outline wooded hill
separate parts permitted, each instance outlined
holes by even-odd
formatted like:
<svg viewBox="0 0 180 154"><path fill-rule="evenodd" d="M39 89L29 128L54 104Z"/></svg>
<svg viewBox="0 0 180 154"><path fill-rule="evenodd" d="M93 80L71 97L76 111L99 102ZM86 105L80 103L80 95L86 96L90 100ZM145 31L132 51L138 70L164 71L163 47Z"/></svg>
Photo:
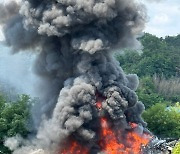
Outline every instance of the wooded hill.
<svg viewBox="0 0 180 154"><path fill-rule="evenodd" d="M125 72L130 73L134 73L138 75L140 80L140 84L137 93L140 101L144 103L146 110L143 115L143 117L148 124L148 128L159 137L170 137L179 138L180 136L180 100L180 35L174 36L168 36L164 38L159 38L151 34L147 33L140 39L143 46L142 51L138 51L126 50L121 54L116 55L117 58Z"/></svg>

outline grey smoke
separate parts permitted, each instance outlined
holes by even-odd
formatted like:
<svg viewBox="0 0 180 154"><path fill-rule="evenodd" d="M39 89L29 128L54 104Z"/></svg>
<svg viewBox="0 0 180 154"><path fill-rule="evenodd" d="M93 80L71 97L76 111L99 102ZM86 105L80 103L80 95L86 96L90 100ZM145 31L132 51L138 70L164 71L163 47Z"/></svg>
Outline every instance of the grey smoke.
<svg viewBox="0 0 180 154"><path fill-rule="evenodd" d="M145 0L143 1L152 2L162 2L167 0Z"/></svg>
<svg viewBox="0 0 180 154"><path fill-rule="evenodd" d="M20 143L22 139L20 136L17 136L9 138L5 141L5 144L4 145L8 147L9 147L10 150L16 150Z"/></svg>
<svg viewBox="0 0 180 154"><path fill-rule="evenodd" d="M134 0L53 0L49 1L31 0L23 0L19 5L19 11L11 10L15 14L7 13L6 18L0 20L3 24L4 33L6 40L6 44L12 48L14 52L32 50L38 52L39 55L34 66L35 72L44 80L39 85L39 90L43 98L41 104L35 106L32 113L35 120L36 136L28 140L24 141L14 150L14 154L18 153L25 154L29 151L36 153L44 151L46 153L55 153L63 141L73 134L77 140L88 142L91 151L96 146L98 123L99 115L96 106L96 92L106 98L102 103L104 114L107 114L113 122L119 125L123 129L128 128L128 122L136 122L145 127L147 126L142 120L140 116L143 110L143 105L139 103L135 91L138 85L138 79L136 75L126 75L112 55L113 51L127 47L131 47L140 45L136 38L142 33L146 19L146 13L143 5L138 3ZM7 10L9 5L0 7L1 10Z"/></svg>
<svg viewBox="0 0 180 154"><path fill-rule="evenodd" d="M0 11L1 9L0 17L1 21L0 19L0 24L2 24L6 22L8 20L14 16L14 14L17 14L19 10L19 6L16 2L12 1L12 2L7 4L5 7L2 5L0 5Z"/></svg>

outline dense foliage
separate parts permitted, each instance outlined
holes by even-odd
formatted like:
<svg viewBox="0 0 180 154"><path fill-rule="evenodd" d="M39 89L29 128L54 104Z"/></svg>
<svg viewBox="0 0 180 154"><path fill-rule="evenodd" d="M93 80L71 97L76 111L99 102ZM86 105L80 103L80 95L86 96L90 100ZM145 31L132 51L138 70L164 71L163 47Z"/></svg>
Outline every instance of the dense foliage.
<svg viewBox="0 0 180 154"><path fill-rule="evenodd" d="M172 152L172 154L180 154L180 142L178 142L175 146Z"/></svg>
<svg viewBox="0 0 180 154"><path fill-rule="evenodd" d="M141 100L144 104L147 109L148 108L157 103L164 102L165 100L162 96L158 94L155 88L155 86L151 77L142 77L140 80L140 84L137 91L137 96L138 94L139 100Z"/></svg>
<svg viewBox="0 0 180 154"><path fill-rule="evenodd" d="M164 101L168 101L174 103L180 101L180 44L180 35L172 37L168 36L165 38L159 38L153 35L146 33L140 40L143 46L143 51L138 51L126 50L121 54L117 55L117 59L124 70L128 73L133 73L137 74L140 78L140 86L138 90L138 95L140 99L144 103L147 108L156 103Z"/></svg>
<svg viewBox="0 0 180 154"><path fill-rule="evenodd" d="M153 35L146 33L140 40L143 46L143 51L138 51L126 50L121 54L117 55L117 58L125 72L130 73L134 73L138 75L140 80L140 84L137 92L139 99L145 104L146 110L143 116L145 120L148 124L148 128L155 134L162 137L180 137L180 109L175 104L176 102L180 102L180 35L176 36L168 36L164 38L159 38ZM167 105L171 106L171 110L167 110ZM175 108L179 110L178 113Z"/></svg>
<svg viewBox="0 0 180 154"><path fill-rule="evenodd" d="M180 138L180 106L178 103L174 106L167 106L167 105L163 103L157 103L150 108L144 112L143 117L148 124L148 128L156 135L160 137L167 137Z"/></svg>
<svg viewBox="0 0 180 154"><path fill-rule="evenodd" d="M7 154L11 152L3 145L4 141L7 137L11 137L17 135L15 134L20 134L20 135L25 137L28 133L28 130L26 126L28 120L29 114L29 105L31 101L30 97L26 95L24 95L20 96L15 102L7 102L5 99L1 94L0 97L0 153Z"/></svg>
<svg viewBox="0 0 180 154"><path fill-rule="evenodd" d="M140 40L142 43L143 47L143 51L142 53L134 51L126 50L124 54L121 54L116 57L119 61L124 70L128 73L136 73L139 77L146 76L152 76L155 74L162 75L162 74L167 78L169 78L173 76L180 76L180 35L173 37L168 36L165 39L156 37L156 36L146 33Z"/></svg>

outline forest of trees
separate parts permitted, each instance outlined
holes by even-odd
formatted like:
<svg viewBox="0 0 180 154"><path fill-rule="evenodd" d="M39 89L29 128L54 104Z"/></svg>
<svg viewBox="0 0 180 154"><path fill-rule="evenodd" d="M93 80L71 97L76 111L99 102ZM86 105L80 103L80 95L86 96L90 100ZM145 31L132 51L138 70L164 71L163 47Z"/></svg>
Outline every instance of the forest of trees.
<svg viewBox="0 0 180 154"><path fill-rule="evenodd" d="M145 104L146 109L143 115L144 120L148 123L148 127L153 133L159 137L164 138L168 137L175 138L180 138L180 95L180 35L175 36L171 37L159 38L153 35L146 33L140 40L142 43L143 47L142 51L136 51L126 50L122 53L115 55L120 64L126 73L134 73L138 75L140 80L140 84L137 93L139 100ZM7 148L3 146L3 143L6 138L19 134L25 137L29 133L28 124L30 120L30 107L34 101L30 96L24 95L19 96L15 101L8 100L3 94L0 90L0 154L7 154L11 153Z"/></svg>
<svg viewBox="0 0 180 154"><path fill-rule="evenodd" d="M153 35L146 33L140 40L143 46L143 51L138 51L126 50L121 54L116 55L117 58L125 72L130 73L134 73L139 76L140 84L137 93L140 101L144 103L146 110L143 115L144 120L148 123L148 128L156 135L163 138L165 137L180 138L180 104L179 106L180 98L180 35L174 36L168 36L164 38L159 38Z"/></svg>
<svg viewBox="0 0 180 154"><path fill-rule="evenodd" d="M16 101L7 101L7 99L1 93L0 96L0 154L7 154L11 153L9 149L4 146L4 140L8 137L12 137L17 135L18 134L19 134L24 137L26 137L29 132L28 125L28 123L30 119L30 107L33 102L28 95L20 95Z"/></svg>

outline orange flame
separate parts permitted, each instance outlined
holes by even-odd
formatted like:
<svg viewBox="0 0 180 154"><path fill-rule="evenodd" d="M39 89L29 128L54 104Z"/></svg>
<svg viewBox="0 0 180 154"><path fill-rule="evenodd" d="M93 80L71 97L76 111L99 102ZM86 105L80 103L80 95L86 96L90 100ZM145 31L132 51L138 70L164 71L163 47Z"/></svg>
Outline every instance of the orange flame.
<svg viewBox="0 0 180 154"><path fill-rule="evenodd" d="M106 118L101 118L101 129L100 140L99 144L102 150L103 151L107 153L105 154L140 154L141 152L142 147L147 145L148 144L151 137L147 134L143 134L141 137L138 133L131 131L127 133L125 139L123 139L123 143L125 141L126 143L127 144L118 142L117 135L109 126L108 121ZM136 128L137 126L137 124L132 123L130 124L132 128Z"/></svg>
<svg viewBox="0 0 180 154"><path fill-rule="evenodd" d="M69 144L67 144L69 145L65 147L60 153L61 154L88 154L88 149L85 147L81 145L81 144L74 140L71 140Z"/></svg>
<svg viewBox="0 0 180 154"><path fill-rule="evenodd" d="M102 104L99 100L97 103L96 101L96 106L100 111L102 108Z"/></svg>
<svg viewBox="0 0 180 154"><path fill-rule="evenodd" d="M152 137L148 134L143 133L141 135L137 133L134 129L138 128L138 124L134 123L129 123L131 130L127 131L117 130L119 131L113 131L115 130L111 128L110 123L106 117L100 117L100 130L99 134L100 138L97 144L98 144L101 150L107 154L140 154L143 146L146 146L149 142ZM60 154L87 154L89 153L89 149L86 147L82 145L75 140L71 139L67 147L62 150ZM102 108L102 100L103 98L98 96L98 99L96 103L96 107L101 110ZM124 142L122 144L120 141L120 140Z"/></svg>

